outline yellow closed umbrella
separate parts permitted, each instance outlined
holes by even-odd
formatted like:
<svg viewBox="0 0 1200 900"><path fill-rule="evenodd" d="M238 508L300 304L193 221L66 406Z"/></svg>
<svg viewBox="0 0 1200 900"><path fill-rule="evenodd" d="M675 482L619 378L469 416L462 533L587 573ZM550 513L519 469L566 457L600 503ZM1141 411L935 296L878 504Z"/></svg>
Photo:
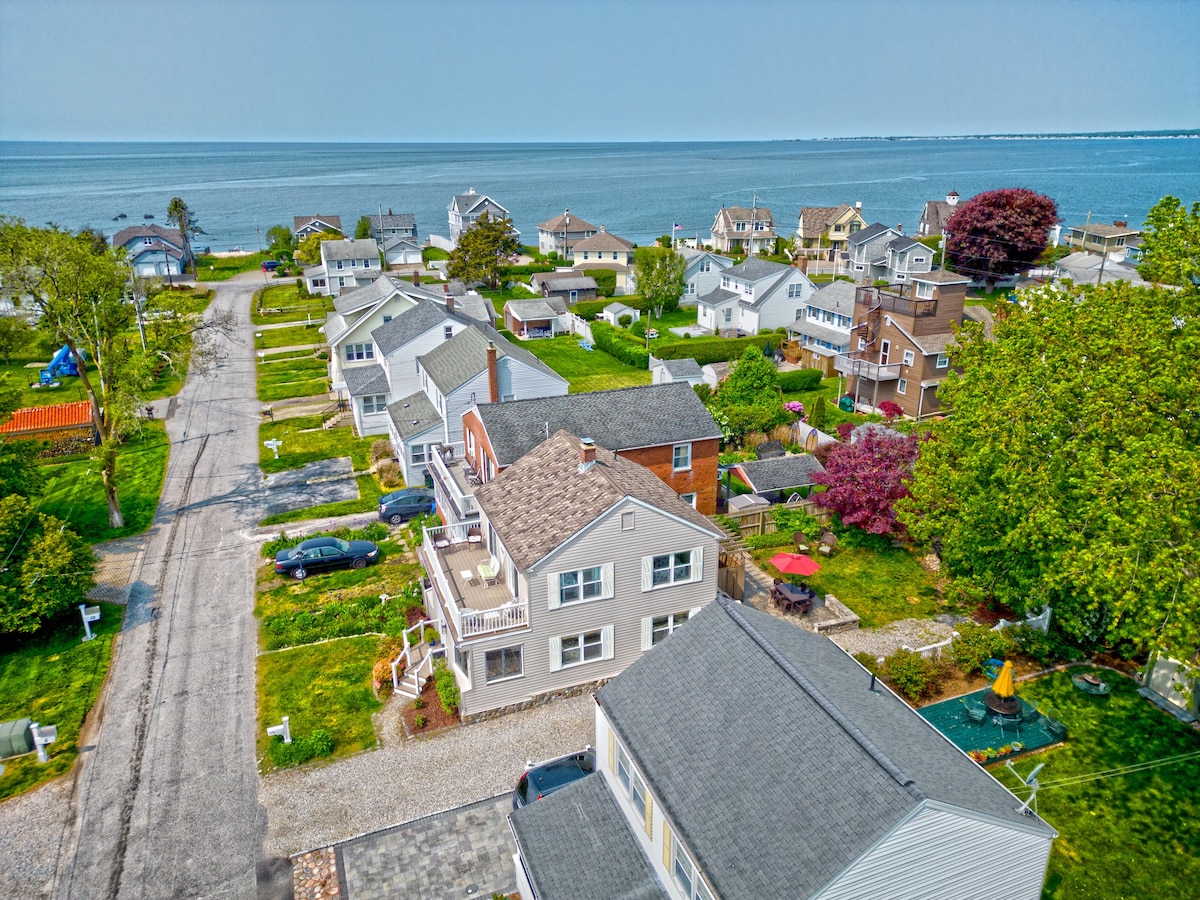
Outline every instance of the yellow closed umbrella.
<svg viewBox="0 0 1200 900"><path fill-rule="evenodd" d="M1013 664L1006 660L999 674L996 679L992 689L997 696L1004 698L1014 697L1015 691Z"/></svg>

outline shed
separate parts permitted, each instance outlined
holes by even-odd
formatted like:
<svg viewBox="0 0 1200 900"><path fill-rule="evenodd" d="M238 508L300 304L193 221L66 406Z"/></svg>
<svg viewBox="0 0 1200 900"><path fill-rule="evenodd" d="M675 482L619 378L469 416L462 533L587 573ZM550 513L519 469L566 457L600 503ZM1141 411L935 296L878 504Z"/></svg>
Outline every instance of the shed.
<svg viewBox="0 0 1200 900"><path fill-rule="evenodd" d="M35 747L31 731L32 718L24 718L0 723L0 758L7 758L21 755L34 751Z"/></svg>
<svg viewBox="0 0 1200 900"><path fill-rule="evenodd" d="M695 359L691 358L684 359L671 359L653 360L651 365L652 383L657 384L681 381L694 385L704 383L704 378L701 368Z"/></svg>
<svg viewBox="0 0 1200 900"><path fill-rule="evenodd" d="M758 495L773 495L779 499L783 494L799 491L806 494L814 483L813 476L824 471L822 464L811 454L790 455L742 462L732 467L732 471Z"/></svg>

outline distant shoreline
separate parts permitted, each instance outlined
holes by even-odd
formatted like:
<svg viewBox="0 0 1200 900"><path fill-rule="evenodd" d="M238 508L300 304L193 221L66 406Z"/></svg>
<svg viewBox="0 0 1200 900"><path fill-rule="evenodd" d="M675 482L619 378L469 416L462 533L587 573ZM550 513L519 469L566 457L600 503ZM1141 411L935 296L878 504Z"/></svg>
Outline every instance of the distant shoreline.
<svg viewBox="0 0 1200 900"><path fill-rule="evenodd" d="M981 140L1062 140L1067 139L1090 140L1137 139L1141 140L1200 138L1200 130L1181 130L1179 131L1135 131L1080 133L1046 133L988 134L945 136L872 136L816 138L795 140L832 141L946 141Z"/></svg>

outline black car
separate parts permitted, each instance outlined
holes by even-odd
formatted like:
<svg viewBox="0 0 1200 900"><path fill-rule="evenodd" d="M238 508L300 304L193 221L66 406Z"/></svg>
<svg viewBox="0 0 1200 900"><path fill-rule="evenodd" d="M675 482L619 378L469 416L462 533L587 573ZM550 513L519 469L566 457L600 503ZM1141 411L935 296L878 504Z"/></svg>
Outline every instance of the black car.
<svg viewBox="0 0 1200 900"><path fill-rule="evenodd" d="M586 747L584 751L570 754L535 765L529 765L518 781L513 799L513 808L518 809L594 772L596 762L594 750Z"/></svg>
<svg viewBox="0 0 1200 900"><path fill-rule="evenodd" d="M380 497L379 506L379 519L398 525L420 514L435 512L436 502L433 492L425 488L406 488Z"/></svg>
<svg viewBox="0 0 1200 900"><path fill-rule="evenodd" d="M377 560L379 551L375 543L363 540L348 541L332 537L320 537L306 540L295 547L278 551L275 561L275 573L289 575L297 579L303 579L314 573L342 567L360 568Z"/></svg>

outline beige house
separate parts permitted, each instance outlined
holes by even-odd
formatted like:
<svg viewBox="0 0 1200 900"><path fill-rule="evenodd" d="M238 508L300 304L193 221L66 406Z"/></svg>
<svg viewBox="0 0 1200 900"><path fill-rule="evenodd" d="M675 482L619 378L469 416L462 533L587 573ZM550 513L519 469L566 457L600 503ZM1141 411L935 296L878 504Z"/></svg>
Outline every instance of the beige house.
<svg viewBox="0 0 1200 900"><path fill-rule="evenodd" d="M722 207L717 214L711 229L711 242L714 250L721 252L754 253L773 253L777 236L773 216L769 208L753 206L749 208L737 207Z"/></svg>
<svg viewBox="0 0 1200 900"><path fill-rule="evenodd" d="M720 531L646 468L565 431L560 430L474 492L480 521L427 529L420 553L430 581L424 601L445 643L445 656L461 687L461 716L467 722L493 711L530 705L563 693L593 688L610 680L715 597Z"/></svg>
<svg viewBox="0 0 1200 900"><path fill-rule="evenodd" d="M844 203L836 207L804 207L800 210L796 235L801 255L810 259L834 261L847 249L847 237L868 226L861 213L861 201L852 206Z"/></svg>
<svg viewBox="0 0 1200 900"><path fill-rule="evenodd" d="M596 226L571 213L567 208L564 213L538 224L538 241L539 251L544 254L556 251L562 258L569 258L571 249L579 242L597 233L600 229Z"/></svg>
<svg viewBox="0 0 1200 900"><path fill-rule="evenodd" d="M621 295L635 292L636 276L634 270L634 243L606 231L606 227L602 225L599 231L574 245L571 254L571 263L576 272L585 273L590 269L606 269L616 272L615 294Z"/></svg>
<svg viewBox="0 0 1200 900"><path fill-rule="evenodd" d="M1139 237L1142 232L1138 229L1129 227L1127 221L1117 220L1110 225L1098 223L1070 227L1064 237L1063 243L1092 253L1103 254L1123 259L1125 255L1127 243Z"/></svg>

